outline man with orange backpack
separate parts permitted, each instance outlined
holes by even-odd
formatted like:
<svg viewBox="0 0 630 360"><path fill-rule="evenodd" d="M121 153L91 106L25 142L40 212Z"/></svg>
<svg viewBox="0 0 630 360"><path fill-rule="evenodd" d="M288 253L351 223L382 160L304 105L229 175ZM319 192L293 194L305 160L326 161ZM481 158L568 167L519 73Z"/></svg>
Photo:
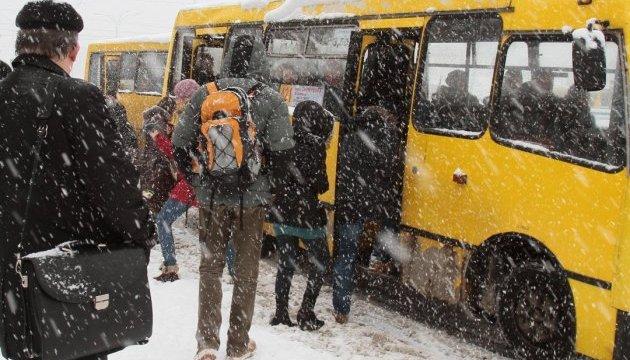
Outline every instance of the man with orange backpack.
<svg viewBox="0 0 630 360"><path fill-rule="evenodd" d="M227 78L208 84L197 91L184 111L173 137L176 159L180 168L186 175L195 189L200 206L208 216L201 220L201 242L200 287L199 292L198 351L196 360L216 360L219 344L219 331L221 324L221 303L222 295L220 278L224 269L226 247L231 233L236 254L234 289L228 335L227 353L231 358L238 359L250 356L257 347L248 335L253 315L266 206L271 202L271 178L280 171L284 171L288 152L294 147L293 130L289 120L288 108L280 94L269 87L253 79L237 78ZM192 172L192 161L194 157L202 165L199 173Z"/></svg>

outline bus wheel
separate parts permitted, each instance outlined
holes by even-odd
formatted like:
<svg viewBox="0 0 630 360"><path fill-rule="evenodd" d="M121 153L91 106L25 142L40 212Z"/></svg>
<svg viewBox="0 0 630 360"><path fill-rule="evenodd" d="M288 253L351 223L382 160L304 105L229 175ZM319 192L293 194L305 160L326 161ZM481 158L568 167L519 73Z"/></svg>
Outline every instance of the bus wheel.
<svg viewBox="0 0 630 360"><path fill-rule="evenodd" d="M520 357L528 359L565 359L573 352L575 333L575 319L573 302L569 286L565 276L557 270L547 269L539 264L528 264L514 269L501 286L499 293L499 321L508 340L515 349Z"/></svg>

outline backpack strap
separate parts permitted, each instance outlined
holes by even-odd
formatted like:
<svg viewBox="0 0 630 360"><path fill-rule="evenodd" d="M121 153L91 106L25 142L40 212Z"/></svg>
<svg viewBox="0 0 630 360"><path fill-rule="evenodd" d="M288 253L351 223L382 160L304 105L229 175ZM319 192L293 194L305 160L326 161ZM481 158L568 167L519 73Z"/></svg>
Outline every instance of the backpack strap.
<svg viewBox="0 0 630 360"><path fill-rule="evenodd" d="M206 86L208 93L211 94L215 93L219 91L219 89L215 81L210 83L209 82Z"/></svg>

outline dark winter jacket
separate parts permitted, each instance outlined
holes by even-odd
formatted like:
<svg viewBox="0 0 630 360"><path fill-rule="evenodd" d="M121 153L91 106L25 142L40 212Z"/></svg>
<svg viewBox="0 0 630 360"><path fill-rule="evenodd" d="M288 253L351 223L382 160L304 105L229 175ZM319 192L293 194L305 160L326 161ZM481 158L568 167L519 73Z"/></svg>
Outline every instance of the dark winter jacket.
<svg viewBox="0 0 630 360"><path fill-rule="evenodd" d="M107 96L106 99L106 103L118 130L121 136L123 148L130 156L133 156L138 149L138 140L135 132L128 120L126 109L115 97Z"/></svg>
<svg viewBox="0 0 630 360"><path fill-rule="evenodd" d="M8 335L18 333L11 312L4 294L17 294L17 277L13 269L22 219L26 218L24 253L46 250L68 240L87 239L107 243L132 242L148 248L152 228L147 209L137 185L138 175L131 163L124 155L116 127L108 112L103 95L98 88L86 82L71 78L61 68L45 57L29 55L19 57L13 62L14 70L0 85L0 184L0 242L3 295L0 329L6 330L7 347L15 350L15 339ZM42 162L36 177L31 198L32 204L30 214L25 214L27 193L35 156L32 151L37 141L37 128L43 122L48 126L41 151ZM50 84L57 84L54 88L45 89Z"/></svg>
<svg viewBox="0 0 630 360"><path fill-rule="evenodd" d="M399 179L400 157L400 136L396 128L386 118L390 113L379 107L370 107L360 116L356 119L357 129L348 135L345 139L339 155L338 187L336 193L336 217L342 222L351 222L377 220L395 223L399 222L400 210L400 183Z"/></svg>
<svg viewBox="0 0 630 360"><path fill-rule="evenodd" d="M271 214L275 217L274 222L296 227L312 229L325 226L327 221L325 210L317 196L327 191L329 187L326 169L326 143L332 131L333 121L332 116L316 103L311 101L298 104L294 113L294 129L296 145L293 150L292 160L288 163L288 167L279 181L274 201L274 210Z"/></svg>
<svg viewBox="0 0 630 360"><path fill-rule="evenodd" d="M154 140L149 134L154 131L159 131L158 137L162 138L166 138L166 130L167 124L170 118L170 114L165 110L158 106L154 106L143 112L143 132L145 135L145 145L139 157L140 185L151 211L156 215L164 204L168 199L171 191L175 185L175 179L173 175L173 166L171 161L165 152L160 149L159 142Z"/></svg>
<svg viewBox="0 0 630 360"><path fill-rule="evenodd" d="M6 77L11 71L11 67L7 64L2 61L0 61L0 81Z"/></svg>

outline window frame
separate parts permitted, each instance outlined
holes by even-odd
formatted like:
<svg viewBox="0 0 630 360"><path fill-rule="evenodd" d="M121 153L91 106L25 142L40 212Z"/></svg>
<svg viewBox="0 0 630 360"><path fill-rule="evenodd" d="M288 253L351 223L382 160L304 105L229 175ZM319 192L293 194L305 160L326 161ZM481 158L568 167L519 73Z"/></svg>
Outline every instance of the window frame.
<svg viewBox="0 0 630 360"><path fill-rule="evenodd" d="M166 75L166 68L168 61L168 52L159 50L157 51L152 51L149 50L145 51L140 51L135 53L137 56L137 61L135 74L134 79L134 90L131 92L141 95L156 96L160 96L163 92L163 88L164 78ZM140 57L146 54L165 55L164 73L162 76L162 82L160 86L161 87L160 92L159 90L160 95L156 95L157 92L145 91L136 91L137 86L135 85L140 81L138 81L140 65Z"/></svg>
<svg viewBox="0 0 630 360"><path fill-rule="evenodd" d="M495 111L493 101L495 92L498 64L504 33L504 22L499 12L481 12L479 13L468 13L460 14L440 15L432 17L423 28L418 65L415 81L415 90L413 93L411 114L410 117L410 128L419 133L424 134L471 140L477 140L482 138L489 129L492 118ZM498 19L500 26L497 50L493 69L493 73L489 96L489 101L487 107L489 111L482 131L474 134L466 134L460 130L439 130L432 128L418 127L415 123L416 112L420 110L418 104L419 92L423 91L423 87L426 85L424 76L427 66L431 65L428 61L428 51L430 40L430 30L433 22L439 19L459 19L457 18ZM467 50L467 60L469 56L474 60L476 55ZM465 72L469 75L469 68ZM467 81L471 80L468 77ZM480 102L484 99L479 99Z"/></svg>
<svg viewBox="0 0 630 360"><path fill-rule="evenodd" d="M520 41L525 42L530 42L534 39L538 39L542 42L567 42L572 43L573 39L571 35L556 31L541 31L537 32L517 31L506 32L503 41L500 45L493 84L493 94L490 101L492 112L488 129L493 141L499 145L575 165L610 174L622 173L628 167L630 154L628 152L630 148L628 129L628 115L629 105L627 90L627 75L626 62L623 61L625 54L624 44L622 36L617 30L605 31L606 41L616 43L619 50L619 70L621 74L623 84L622 88L623 94L625 116L626 142L626 154L624 163L618 166L602 163L595 160L585 159L551 150L547 151L538 150L534 147L522 146L498 137L492 129L498 123L500 115L498 111L506 65L508 51L512 43Z"/></svg>
<svg viewBox="0 0 630 360"><path fill-rule="evenodd" d="M88 77L87 81L96 86L102 91L104 91L105 83L105 67L103 66L105 61L105 54L102 52L94 52L90 54L89 59L88 73ZM98 74L99 78L98 85L93 83L89 77L91 76L92 72L92 68L94 61L94 57L98 57Z"/></svg>
<svg viewBox="0 0 630 360"><path fill-rule="evenodd" d="M191 27L182 27L176 29L172 42L171 49L172 56L170 58L170 64L168 58L166 67L169 73L164 76L168 76L167 89L167 93L171 94L176 84L174 80L175 73L179 71L180 77L183 72L185 63L185 38L191 36L193 40L193 43L191 47L190 64L192 66L194 46L194 40L196 36L195 28ZM182 60L182 69L176 69L178 58L181 54ZM181 51L180 48L180 43L181 45Z"/></svg>

